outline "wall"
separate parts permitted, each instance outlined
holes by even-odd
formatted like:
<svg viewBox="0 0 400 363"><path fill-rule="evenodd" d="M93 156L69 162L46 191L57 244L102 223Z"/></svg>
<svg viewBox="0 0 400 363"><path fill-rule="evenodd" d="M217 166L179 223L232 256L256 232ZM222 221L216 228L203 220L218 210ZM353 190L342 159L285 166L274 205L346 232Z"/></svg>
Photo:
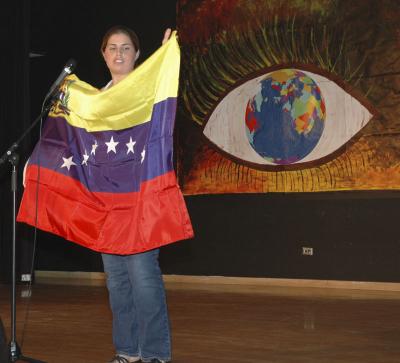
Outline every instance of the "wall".
<svg viewBox="0 0 400 363"><path fill-rule="evenodd" d="M397 230L399 194L394 192L344 192L340 193L217 195L192 196L186 198L196 235L194 239L177 243L163 248L161 254L161 263L164 273L173 274L273 277L374 281L399 281L398 266L400 244ZM30 60L32 118L37 115L42 98L68 58L75 57L78 61L77 75L98 87L104 83L108 77L98 52L98 44L105 29L116 23L126 24L137 29L144 45L144 57L156 49L161 40L163 28L175 24L175 1L120 2L120 7L111 9L97 2L69 2L70 10L65 11L65 4L52 1L32 2L31 17L31 50L46 55ZM36 268L40 270L102 271L100 255L48 234L39 231ZM302 246L314 247L314 256L301 256ZM3 268L0 274L5 275L4 261L8 256L2 248L0 257ZM8 223L7 209L3 208L1 212L3 227ZM32 239L31 230L24 234L23 241L29 244ZM3 184L8 176L3 173ZM2 246L6 243L2 233ZM26 151L23 160L30 155Z"/></svg>
<svg viewBox="0 0 400 363"><path fill-rule="evenodd" d="M14 2L3 2L0 6L0 38L3 49L0 59L0 68L2 72L2 88L0 107L0 120L1 124L0 139L0 158L5 153L7 149L19 139L30 123L29 80L29 26L30 2L18 0ZM11 165L8 161L0 166L0 199L2 206L0 213L0 280L11 279L12 222L12 196L10 183L11 177ZM30 146L30 141L28 137L19 142L19 148L15 151L23 158ZM25 245L17 240L18 258L24 258ZM20 195L20 191L17 191L17 199Z"/></svg>
<svg viewBox="0 0 400 363"><path fill-rule="evenodd" d="M369 193L355 193L244 195L197 196L186 198L196 235L194 239L180 242L163 248L161 254L161 263L164 273L171 274L239 276L346 280L355 281L376 281L399 282L398 268L400 250L399 235L397 230L400 193L373 192ZM38 270L102 271L101 260L97 254L42 233L38 258ZM313 247L314 256L302 256L302 246Z"/></svg>

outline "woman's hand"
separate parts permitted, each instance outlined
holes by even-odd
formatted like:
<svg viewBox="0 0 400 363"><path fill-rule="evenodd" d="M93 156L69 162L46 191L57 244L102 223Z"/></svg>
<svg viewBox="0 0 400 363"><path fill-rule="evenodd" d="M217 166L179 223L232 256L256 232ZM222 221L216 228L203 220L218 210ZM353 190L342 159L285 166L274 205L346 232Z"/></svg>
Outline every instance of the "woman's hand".
<svg viewBox="0 0 400 363"><path fill-rule="evenodd" d="M23 173L23 181L22 181L24 189L26 186L26 174L27 168L29 161L29 159L28 159L25 164L24 166Z"/></svg>
<svg viewBox="0 0 400 363"><path fill-rule="evenodd" d="M167 28L164 34L164 37L162 41L162 45L163 45L168 41L170 37L172 32L171 28Z"/></svg>

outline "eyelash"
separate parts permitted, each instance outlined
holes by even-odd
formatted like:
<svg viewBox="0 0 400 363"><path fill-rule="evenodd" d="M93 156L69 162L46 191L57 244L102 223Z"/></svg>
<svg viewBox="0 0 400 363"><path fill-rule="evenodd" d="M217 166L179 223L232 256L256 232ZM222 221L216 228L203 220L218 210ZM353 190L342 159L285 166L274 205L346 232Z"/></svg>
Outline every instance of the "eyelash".
<svg viewBox="0 0 400 363"><path fill-rule="evenodd" d="M272 173L267 173L252 169L244 165L233 164L229 159L222 157L220 153L213 151L209 158L209 164L204 169L204 177L216 180L228 181L226 178L231 182L235 181L240 185L245 179L247 185L251 188L258 189L258 183L264 184L267 179L267 189L263 192L269 192L282 189L282 185L287 185L289 191L300 190L304 192L317 190L321 184L326 184L331 187L335 187L336 180L338 176L343 177L343 175L352 175L353 171L352 162L361 163L363 168L368 167L364 164L369 163L362 151L356 148L354 156L343 155L332 161L330 166L327 165L317 166L318 172L314 169L298 170L287 171L283 170ZM236 168L235 173L230 172L232 168ZM303 180L299 185L299 179Z"/></svg>
<svg viewBox="0 0 400 363"><path fill-rule="evenodd" d="M207 49L196 45L184 47L182 52L183 58L183 72L185 81L182 85L182 91L186 115L202 126L219 99L245 78L253 78L255 74L266 71L267 69L285 64L313 64L323 71L338 75L345 81L353 80L353 84L360 82L364 59L353 69L348 57L351 50L346 48L346 31L337 28L333 29L323 26L323 31L317 33L318 24L305 24L298 22L293 18L279 24L275 19L271 19L269 24L260 25L256 30L250 29L246 32L227 32L208 45ZM332 59L331 54L337 55L336 59ZM325 50L322 54L319 49Z"/></svg>

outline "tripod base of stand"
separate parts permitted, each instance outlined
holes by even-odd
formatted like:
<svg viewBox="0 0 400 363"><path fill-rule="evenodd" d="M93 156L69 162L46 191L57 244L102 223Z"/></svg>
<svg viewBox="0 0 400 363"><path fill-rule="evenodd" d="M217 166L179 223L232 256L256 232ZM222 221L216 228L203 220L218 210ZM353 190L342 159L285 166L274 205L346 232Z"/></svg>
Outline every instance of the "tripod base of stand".
<svg viewBox="0 0 400 363"><path fill-rule="evenodd" d="M9 362L12 363L17 362L42 363L46 363L46 362L35 359L28 357L23 356L19 347L17 343L15 342L11 342L9 346L10 347L10 351Z"/></svg>

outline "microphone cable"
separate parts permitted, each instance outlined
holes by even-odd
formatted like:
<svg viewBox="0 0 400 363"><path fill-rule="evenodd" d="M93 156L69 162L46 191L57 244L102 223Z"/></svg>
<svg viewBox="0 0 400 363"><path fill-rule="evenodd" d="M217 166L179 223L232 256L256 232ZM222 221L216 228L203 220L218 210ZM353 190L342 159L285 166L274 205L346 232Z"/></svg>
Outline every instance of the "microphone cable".
<svg viewBox="0 0 400 363"><path fill-rule="evenodd" d="M38 211L39 197L40 177L41 163L40 163L42 135L43 119L48 116L48 112L54 107L59 100L58 98L54 103L49 109L47 113L40 118L39 129L39 137L36 146L38 149L36 162L37 164L36 187L35 196L35 217L33 241L32 257L31 262L29 274L30 274L30 278L28 286L26 290L27 297L27 301L25 305L25 317L23 321L23 324L21 336L21 342L20 344L22 349L26 331L27 324L29 317L31 303L33 280L33 275L35 267L36 257L38 222ZM42 104L41 111L42 115L45 108L48 97L47 95ZM29 162L29 158L27 162Z"/></svg>

